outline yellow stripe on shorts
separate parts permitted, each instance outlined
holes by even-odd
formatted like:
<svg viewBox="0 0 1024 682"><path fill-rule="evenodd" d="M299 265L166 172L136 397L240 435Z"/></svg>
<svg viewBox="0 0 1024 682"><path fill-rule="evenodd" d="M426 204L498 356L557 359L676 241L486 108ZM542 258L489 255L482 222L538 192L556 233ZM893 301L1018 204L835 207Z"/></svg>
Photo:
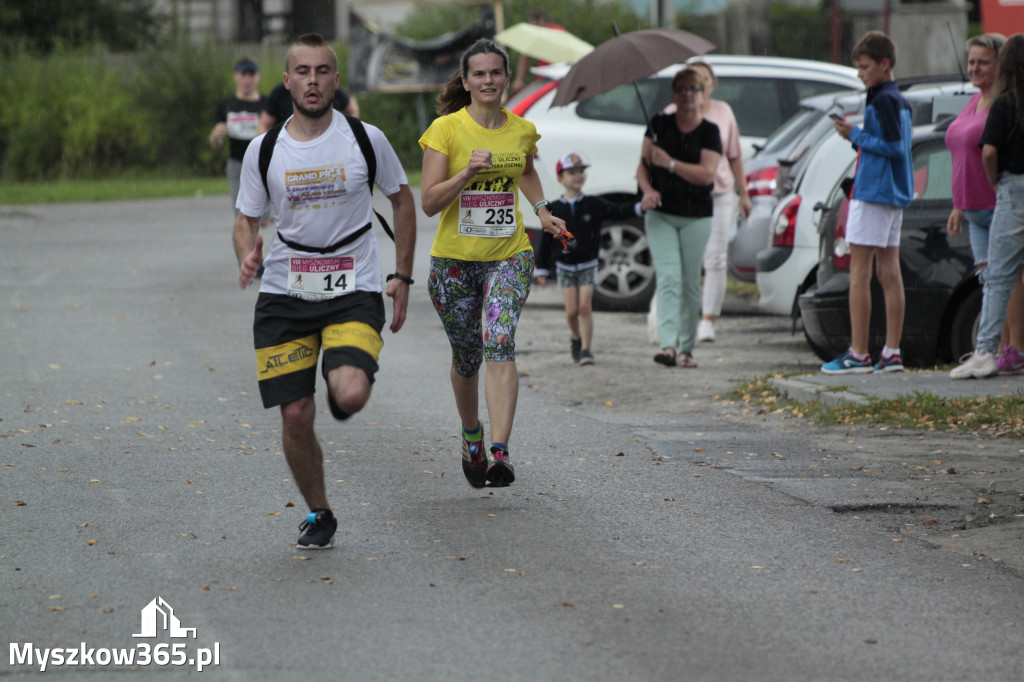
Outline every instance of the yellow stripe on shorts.
<svg viewBox="0 0 1024 682"><path fill-rule="evenodd" d="M325 328L322 332L323 345L325 349L344 347L353 347L364 351L372 357L375 363L378 359L379 353L383 345L383 341L379 333L371 326L362 322L353 321L345 323L332 325Z"/></svg>
<svg viewBox="0 0 1024 682"><path fill-rule="evenodd" d="M316 334L275 346L267 347L256 350L258 367L258 377L260 381L274 378L294 372L315 368L319 358L320 342Z"/></svg>

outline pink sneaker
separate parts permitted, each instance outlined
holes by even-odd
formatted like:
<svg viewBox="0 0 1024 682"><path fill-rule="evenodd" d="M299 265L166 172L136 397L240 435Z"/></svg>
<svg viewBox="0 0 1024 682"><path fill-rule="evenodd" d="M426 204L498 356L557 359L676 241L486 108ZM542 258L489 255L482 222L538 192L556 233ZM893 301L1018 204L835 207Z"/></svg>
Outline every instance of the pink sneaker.
<svg viewBox="0 0 1024 682"><path fill-rule="evenodd" d="M1000 372L1004 374L1013 374L1021 372L1024 368L1024 357L1012 346L1006 346L1003 354L997 357L997 366Z"/></svg>

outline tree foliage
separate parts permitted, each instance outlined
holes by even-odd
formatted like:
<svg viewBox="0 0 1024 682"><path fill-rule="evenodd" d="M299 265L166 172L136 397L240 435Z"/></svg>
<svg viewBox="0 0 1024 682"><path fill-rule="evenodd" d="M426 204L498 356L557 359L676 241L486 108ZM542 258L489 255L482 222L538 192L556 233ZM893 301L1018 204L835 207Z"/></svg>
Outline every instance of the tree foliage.
<svg viewBox="0 0 1024 682"><path fill-rule="evenodd" d="M163 20L154 10L153 3L134 0L3 0L0 4L0 44L6 52L19 47L37 54L48 54L59 46L78 47L102 44L114 51L129 51L158 42Z"/></svg>

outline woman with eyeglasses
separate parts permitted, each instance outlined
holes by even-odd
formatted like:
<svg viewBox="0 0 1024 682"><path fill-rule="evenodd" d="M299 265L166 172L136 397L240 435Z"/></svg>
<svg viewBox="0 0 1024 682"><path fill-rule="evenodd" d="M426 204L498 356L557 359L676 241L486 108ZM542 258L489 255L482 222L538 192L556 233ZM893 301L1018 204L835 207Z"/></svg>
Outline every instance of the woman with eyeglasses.
<svg viewBox="0 0 1024 682"><path fill-rule="evenodd" d="M704 253L712 228L713 203L712 192L716 173L722 154L722 144L718 126L704 118L702 111L707 78L701 69L690 66L677 73L672 79L672 95L675 112L655 115L646 130L637 177L642 194L642 208L645 212L645 229L656 273L656 294L657 324L660 348L653 361L668 367L697 368L692 352L701 311L701 270Z"/></svg>

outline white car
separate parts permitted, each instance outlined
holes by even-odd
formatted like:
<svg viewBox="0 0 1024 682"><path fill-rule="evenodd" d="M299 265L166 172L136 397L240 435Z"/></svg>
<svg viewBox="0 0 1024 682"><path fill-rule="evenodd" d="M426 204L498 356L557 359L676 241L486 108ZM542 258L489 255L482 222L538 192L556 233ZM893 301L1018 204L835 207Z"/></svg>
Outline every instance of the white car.
<svg viewBox="0 0 1024 682"><path fill-rule="evenodd" d="M511 111L533 122L541 136L535 161L546 196L553 198L561 195L561 186L556 182L555 163L562 155L573 151L583 153L592 163L584 191L616 201L635 201L638 189L635 176L645 127L644 113L633 85L625 85L593 98L563 107L550 108L557 82L571 67L562 63L533 69L538 77L505 103ZM699 57L711 65L719 81L713 97L728 102L735 111L746 155L795 112L802 98L861 86L854 69L816 61L750 56L706 55ZM595 306L604 309L646 311L654 288L654 272L641 219L605 223L603 231ZM662 110L670 101L670 79L684 64L677 64L637 83L649 117ZM529 210L523 214L528 230L539 230L539 223Z"/></svg>

